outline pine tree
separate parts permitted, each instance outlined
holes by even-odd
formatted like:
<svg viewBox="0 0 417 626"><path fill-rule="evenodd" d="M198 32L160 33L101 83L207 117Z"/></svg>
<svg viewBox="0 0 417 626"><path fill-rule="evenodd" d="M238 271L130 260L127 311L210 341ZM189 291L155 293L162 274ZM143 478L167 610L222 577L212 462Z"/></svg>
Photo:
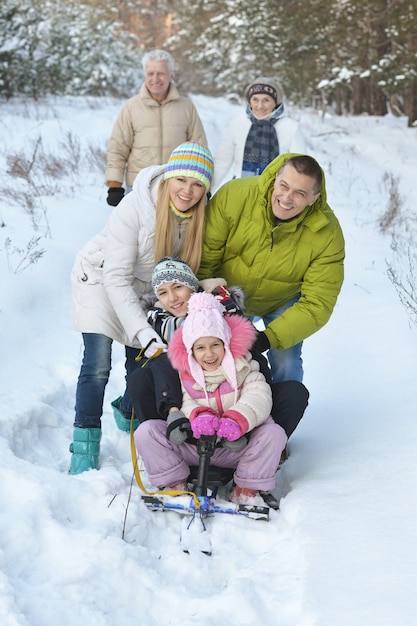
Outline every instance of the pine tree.
<svg viewBox="0 0 417 626"><path fill-rule="evenodd" d="M0 7L0 95L8 98L20 94L38 98L46 94L119 95L131 95L138 87L142 74L140 63L141 48L136 38L122 29L103 9L81 3L77 0L68 0L64 3L53 4L46 0L5 0Z"/></svg>

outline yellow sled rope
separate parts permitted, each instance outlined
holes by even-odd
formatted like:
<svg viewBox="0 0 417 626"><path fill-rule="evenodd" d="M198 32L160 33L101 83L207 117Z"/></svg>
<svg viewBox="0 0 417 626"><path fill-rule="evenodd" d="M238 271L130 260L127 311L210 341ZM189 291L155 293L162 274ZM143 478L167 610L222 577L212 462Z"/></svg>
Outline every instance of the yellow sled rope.
<svg viewBox="0 0 417 626"><path fill-rule="evenodd" d="M130 427L130 439L131 455L134 473L137 484L142 491L148 495L164 495L173 496L189 494L193 497L196 510L200 508L200 501L194 492L179 490L169 490L150 492L145 488L142 481L138 464L138 457L134 440L134 411L132 408L132 413ZM155 358L161 354L163 350L159 348L156 353L142 364L142 367L146 366L150 359ZM150 344L141 350L135 360L139 361L144 358L144 353Z"/></svg>

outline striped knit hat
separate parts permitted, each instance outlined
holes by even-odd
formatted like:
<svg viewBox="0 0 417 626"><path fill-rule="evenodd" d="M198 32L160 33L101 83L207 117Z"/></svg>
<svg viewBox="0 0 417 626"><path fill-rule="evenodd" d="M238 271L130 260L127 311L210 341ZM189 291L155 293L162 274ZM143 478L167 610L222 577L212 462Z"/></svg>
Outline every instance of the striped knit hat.
<svg viewBox="0 0 417 626"><path fill-rule="evenodd" d="M167 179L179 176L193 177L201 181L205 185L207 193L209 191L213 177L214 167L213 158L211 152L201 145L193 141L189 141L179 145L172 153L165 168L165 172L164 179Z"/></svg>

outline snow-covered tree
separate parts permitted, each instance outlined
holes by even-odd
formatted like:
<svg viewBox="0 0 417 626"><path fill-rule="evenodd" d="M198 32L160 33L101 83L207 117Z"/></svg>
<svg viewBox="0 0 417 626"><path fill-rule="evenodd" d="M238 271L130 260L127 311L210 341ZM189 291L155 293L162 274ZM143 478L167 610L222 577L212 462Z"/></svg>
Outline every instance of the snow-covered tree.
<svg viewBox="0 0 417 626"><path fill-rule="evenodd" d="M186 0L177 0L175 4L174 34L166 43L180 60L181 80L188 89L199 89L208 93L243 92L244 87L257 73L272 74L281 80L288 98L299 103L311 103L323 97L340 114L347 112L385 115L390 100L394 98L406 109L411 124L417 117L417 102L416 83L417 59L416 8L411 0L363 0L359 3L351 0L294 0L287 2L276 0L259 0L256 4L241 0L196 0L192 4Z"/></svg>
<svg viewBox="0 0 417 626"><path fill-rule="evenodd" d="M243 93L245 86L259 74L272 75L281 81L288 100L303 104L314 104L323 101L338 113L354 113L385 114L389 108L406 114L411 125L417 118L417 37L415 0L289 0L259 0L255 3L241 0L104 0L4 0L0 6L0 97L22 93L37 97L45 93L115 94L127 95L136 89L142 77L140 58L144 50L160 47L169 49L175 56L177 84L185 90L210 94Z"/></svg>
<svg viewBox="0 0 417 626"><path fill-rule="evenodd" d="M138 87L142 74L140 63L141 48L137 39L127 32L103 9L81 3L77 0L68 0L56 3L49 0L4 0L0 7L0 95L8 97L18 94L26 94L36 98L45 94L122 95L129 95Z"/></svg>

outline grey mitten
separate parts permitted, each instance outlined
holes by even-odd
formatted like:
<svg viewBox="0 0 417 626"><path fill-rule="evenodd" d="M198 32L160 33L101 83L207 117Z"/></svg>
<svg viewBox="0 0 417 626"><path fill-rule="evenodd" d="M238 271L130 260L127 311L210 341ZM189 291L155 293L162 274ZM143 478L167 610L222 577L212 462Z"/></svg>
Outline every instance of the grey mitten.
<svg viewBox="0 0 417 626"><path fill-rule="evenodd" d="M222 447L232 452L240 452L246 446L248 442L248 438L244 435L239 438L239 439L231 441L230 441L226 439L222 439L221 444Z"/></svg>
<svg viewBox="0 0 417 626"><path fill-rule="evenodd" d="M166 435L169 441L175 445L180 445L184 443L187 439L190 428L190 423L181 410L176 410L169 413L167 419L167 428Z"/></svg>

